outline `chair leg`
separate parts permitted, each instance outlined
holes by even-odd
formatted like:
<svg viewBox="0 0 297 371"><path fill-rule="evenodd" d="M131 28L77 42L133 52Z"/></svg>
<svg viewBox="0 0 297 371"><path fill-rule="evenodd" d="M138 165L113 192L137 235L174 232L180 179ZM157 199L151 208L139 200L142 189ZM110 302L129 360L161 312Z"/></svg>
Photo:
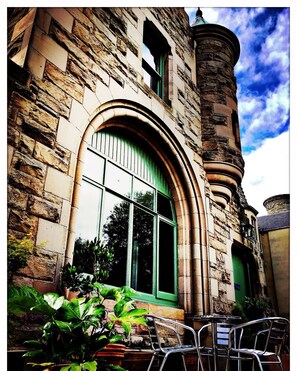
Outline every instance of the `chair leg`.
<svg viewBox="0 0 297 371"><path fill-rule="evenodd" d="M159 369L159 371L163 371L162 370L167 360L167 358L168 354L167 353L164 357L164 358Z"/></svg>
<svg viewBox="0 0 297 371"><path fill-rule="evenodd" d="M201 367L201 371L204 371L204 368L201 357L200 356L199 354L198 356L198 360L197 371L200 371L200 365Z"/></svg>
<svg viewBox="0 0 297 371"><path fill-rule="evenodd" d="M282 371L284 371L284 369L280 356L277 355L277 359L279 363L279 365Z"/></svg>
<svg viewBox="0 0 297 371"><path fill-rule="evenodd" d="M260 370L261 371L263 371L262 363L261 362L259 356L255 355L254 354L254 358L256 358L257 359ZM254 369L254 359L253 361L253 371Z"/></svg>
<svg viewBox="0 0 297 371"><path fill-rule="evenodd" d="M183 363L184 371L187 371L186 363L184 354L182 352L181 354Z"/></svg>
<svg viewBox="0 0 297 371"><path fill-rule="evenodd" d="M148 371L150 371L151 368L155 358L155 354L153 354L153 355L150 362L148 367L147 370Z"/></svg>

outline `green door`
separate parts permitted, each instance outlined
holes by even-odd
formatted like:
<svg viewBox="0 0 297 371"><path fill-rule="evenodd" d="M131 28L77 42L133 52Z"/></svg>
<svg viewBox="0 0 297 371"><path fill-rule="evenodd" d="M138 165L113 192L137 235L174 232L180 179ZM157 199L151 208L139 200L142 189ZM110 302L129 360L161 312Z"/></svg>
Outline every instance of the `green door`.
<svg viewBox="0 0 297 371"><path fill-rule="evenodd" d="M235 295L236 301L239 301L245 297L250 295L248 281L247 268L242 259L237 255L233 255L232 258L233 267L234 281Z"/></svg>

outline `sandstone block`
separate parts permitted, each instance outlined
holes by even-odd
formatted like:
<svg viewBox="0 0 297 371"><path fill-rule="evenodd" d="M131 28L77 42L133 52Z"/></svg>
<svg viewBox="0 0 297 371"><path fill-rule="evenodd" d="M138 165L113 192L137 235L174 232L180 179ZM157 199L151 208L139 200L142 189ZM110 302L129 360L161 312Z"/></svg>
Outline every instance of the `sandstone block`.
<svg viewBox="0 0 297 371"><path fill-rule="evenodd" d="M79 101L82 101L83 93L83 86L78 83L72 76L66 73L64 73L58 68L54 65L50 63L47 63L45 70L45 77L58 86L63 91Z"/></svg>
<svg viewBox="0 0 297 371"><path fill-rule="evenodd" d="M92 31L94 27L92 22L91 22L90 18L85 15L81 10L82 9L75 7L77 8L67 8L67 10L73 17L73 18L77 20L81 23L91 31ZM89 9L88 7L87 9Z"/></svg>
<svg viewBox="0 0 297 371"><path fill-rule="evenodd" d="M50 114L45 110L41 108L34 104L30 104L31 108L29 116L30 116L30 119L39 124L50 130L54 131L57 129L58 121L57 117L54 116Z"/></svg>
<svg viewBox="0 0 297 371"><path fill-rule="evenodd" d="M47 10L48 13L58 22L69 32L73 31L72 30L73 22L73 17L66 9L62 8L60 8L48 7Z"/></svg>
<svg viewBox="0 0 297 371"><path fill-rule="evenodd" d="M226 253L226 244L213 237L210 237L210 246L215 249L220 251Z"/></svg>
<svg viewBox="0 0 297 371"><path fill-rule="evenodd" d="M61 208L60 206L54 203L36 196L29 196L28 205L28 206L27 210L32 214L54 222L58 222L59 218L60 218Z"/></svg>
<svg viewBox="0 0 297 371"><path fill-rule="evenodd" d="M38 223L38 218L35 216L29 214L24 211L15 210L11 210L9 214L8 223L8 227L13 230L14 230L28 234L28 233L32 233L34 235L36 234Z"/></svg>
<svg viewBox="0 0 297 371"><path fill-rule="evenodd" d="M78 102L74 100L72 104L69 121L73 124L82 132L84 132L88 124L89 115L88 113L83 106L83 105Z"/></svg>
<svg viewBox="0 0 297 371"><path fill-rule="evenodd" d="M70 201L70 200L72 193L73 182L73 178L62 172L57 170L53 167L49 167L48 170L45 185L45 191L46 191L63 199Z"/></svg>
<svg viewBox="0 0 297 371"><path fill-rule="evenodd" d="M25 191L29 193L41 196L43 192L43 182L39 179L31 175L24 173L21 172L17 170L13 169L10 173L9 176L8 183L13 186L17 188Z"/></svg>
<svg viewBox="0 0 297 371"><path fill-rule="evenodd" d="M42 91L40 91L38 95L37 102L40 105L45 106L47 110L52 112L54 115L68 117L70 109L64 105L59 101L48 94Z"/></svg>
<svg viewBox="0 0 297 371"><path fill-rule="evenodd" d="M68 170L69 163L69 159L64 157L60 157L57 153L57 152L40 143L37 142L35 147L34 154L35 159L39 160L40 161L66 173Z"/></svg>
<svg viewBox="0 0 297 371"><path fill-rule="evenodd" d="M26 208L27 203L28 199L28 194L19 189L15 188L11 186L8 186L8 190L7 197L8 207L9 207L21 210L25 210Z"/></svg>
<svg viewBox="0 0 297 371"><path fill-rule="evenodd" d="M26 153L24 154L32 155L34 148L35 144L35 140L24 134L21 134L18 149L21 153Z"/></svg>
<svg viewBox="0 0 297 371"><path fill-rule="evenodd" d="M56 261L56 254L52 254L48 253L44 255L42 252L38 252L36 256L32 256L29 260L28 264L21 272L24 276L37 279L48 281L53 281L54 277Z"/></svg>
<svg viewBox="0 0 297 371"><path fill-rule="evenodd" d="M26 118L23 122L23 129L25 134L33 140L35 145L35 140L45 145L50 147L54 147L55 141L55 133L53 130L49 129L29 118Z"/></svg>
<svg viewBox="0 0 297 371"><path fill-rule="evenodd" d="M20 139L20 134L19 130L18 130L13 127L9 125L7 135L7 143L13 147L15 148L18 147Z"/></svg>
<svg viewBox="0 0 297 371"><path fill-rule="evenodd" d="M37 242L36 240L37 245L44 243L46 244L46 248L48 255L50 252L54 252L63 253L66 247L67 229L59 224L43 219L39 219L38 229L37 236Z"/></svg>
<svg viewBox="0 0 297 371"><path fill-rule="evenodd" d="M42 162L35 160L32 158L24 154L20 153L16 153L13 159L12 166L16 169L24 173L26 173L30 175L39 179L43 179L45 177L46 171L46 167Z"/></svg>
<svg viewBox="0 0 297 371"><path fill-rule="evenodd" d="M62 117L60 119L57 135L57 143L72 152L76 154L78 151L81 139L81 132L71 123Z"/></svg>
<svg viewBox="0 0 297 371"><path fill-rule="evenodd" d="M72 75L73 76L84 86L88 87L93 91L95 91L96 83L94 76L92 76L86 68L80 64L80 62L73 60L75 59L69 58L68 68Z"/></svg>
<svg viewBox="0 0 297 371"><path fill-rule="evenodd" d="M34 32L32 36L32 40L31 44L33 48L62 71L65 71L66 69L68 54L66 50L55 42L54 40L38 28L36 27Z"/></svg>
<svg viewBox="0 0 297 371"><path fill-rule="evenodd" d="M44 71L46 60L46 58L35 51L34 49L30 48L27 55L27 59L26 64L27 62L28 69L32 74L32 75L38 77L36 78L42 79Z"/></svg>

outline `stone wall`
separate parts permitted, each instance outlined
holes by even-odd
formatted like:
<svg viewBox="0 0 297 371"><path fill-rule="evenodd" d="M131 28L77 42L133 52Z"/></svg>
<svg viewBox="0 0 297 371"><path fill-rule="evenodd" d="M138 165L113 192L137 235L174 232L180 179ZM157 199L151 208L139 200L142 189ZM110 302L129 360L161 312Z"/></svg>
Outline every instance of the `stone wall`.
<svg viewBox="0 0 297 371"><path fill-rule="evenodd" d="M232 275L231 246L234 238L245 244L239 231L242 214L236 193L232 196L230 204L224 209L216 202L206 176L202 156L202 138L208 129L207 120L201 125L200 101L202 97L206 119L208 107L196 84L196 65L192 34L185 11L181 8L42 8L25 9L21 8L10 13L9 26L10 45L24 45L15 48L9 66L8 147L8 232L20 236L31 232L36 245L42 245L17 280L31 285L41 291L56 290L59 285L61 265L65 263L65 258L70 259L75 237L75 217L79 203L79 191L84 152L93 132L113 120L131 115L134 121L147 127L147 137L152 131L173 154L171 170L175 180L175 199L177 206L179 266L179 304L189 312L196 313L229 311L234 298ZM169 72L170 84L170 104L165 103L143 82L142 57L143 24L146 19L152 20L170 45L172 57L172 67ZM230 137L229 150L209 148L209 154L219 160L227 156L229 163L243 165L238 149ZM234 95L235 81L228 66L224 71L224 64L221 60L223 72L214 66L210 70L214 77L222 72L230 79L230 86L223 87L233 103L237 100ZM229 118L220 111L225 101L216 96L217 124L229 128ZM180 319L181 313L175 308L168 312L161 308L163 314ZM16 37L23 38L28 28L26 43L18 43ZM160 143L155 144L156 151L161 152Z"/></svg>
<svg viewBox="0 0 297 371"><path fill-rule="evenodd" d="M191 156L200 164L199 153L201 144L200 105L198 91L194 83L194 62L190 28L187 16L183 9L160 9L160 13L155 9L135 8L57 8L19 9L10 12L9 27L9 45L24 45L16 40L24 38L26 30L31 29L25 49L20 46L10 55L14 62L9 62L10 80L9 88L10 100L8 110L8 232L19 235L31 233L36 244L45 244L18 279L30 284L43 291L55 288L59 282L59 270L64 261L70 230L70 216L73 212L73 190L76 182L77 162L83 136L92 118L105 103L118 99L127 99L148 108L176 133L182 145L196 151ZM154 16L163 21L158 26L169 42L173 58L171 75L172 97L171 107L167 105L150 89L143 83L141 58L143 21L148 18L159 24ZM177 22L181 27L171 28L173 22Z"/></svg>

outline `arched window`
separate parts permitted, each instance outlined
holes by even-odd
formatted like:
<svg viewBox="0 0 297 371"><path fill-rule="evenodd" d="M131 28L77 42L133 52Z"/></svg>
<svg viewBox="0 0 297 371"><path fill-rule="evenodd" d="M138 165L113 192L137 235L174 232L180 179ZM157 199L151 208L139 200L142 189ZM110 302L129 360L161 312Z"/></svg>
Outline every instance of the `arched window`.
<svg viewBox="0 0 297 371"><path fill-rule="evenodd" d="M114 248L116 257L114 266L107 283L116 286L128 285L140 292L144 300L159 302L165 300L169 303L177 303L177 263L176 240L176 220L170 188L158 160L144 143L118 128L110 128L98 132L93 135L91 145L88 149L85 157L79 210L78 215L78 236L84 239L92 239L97 236Z"/></svg>

